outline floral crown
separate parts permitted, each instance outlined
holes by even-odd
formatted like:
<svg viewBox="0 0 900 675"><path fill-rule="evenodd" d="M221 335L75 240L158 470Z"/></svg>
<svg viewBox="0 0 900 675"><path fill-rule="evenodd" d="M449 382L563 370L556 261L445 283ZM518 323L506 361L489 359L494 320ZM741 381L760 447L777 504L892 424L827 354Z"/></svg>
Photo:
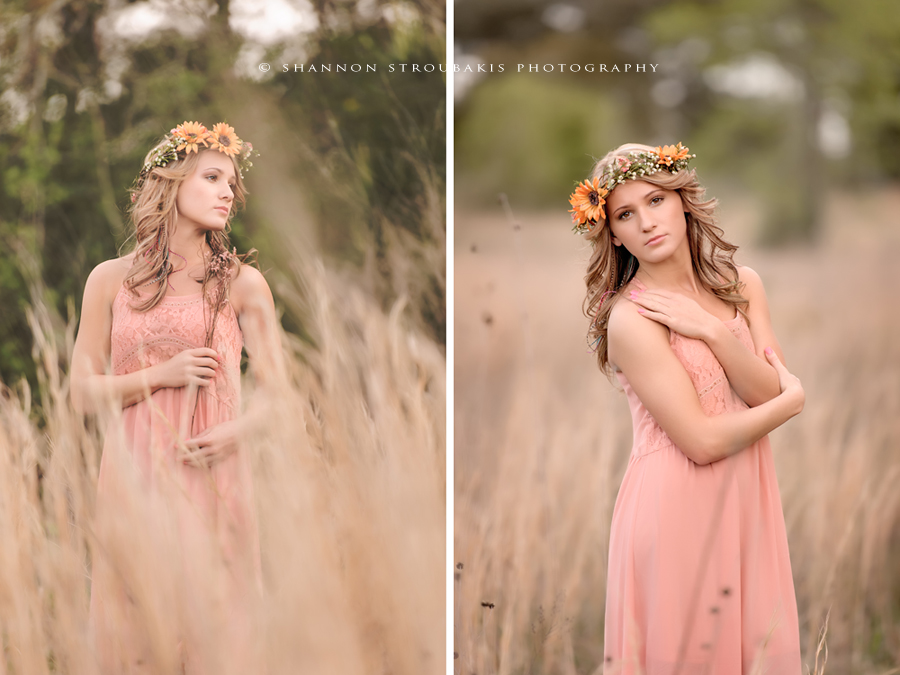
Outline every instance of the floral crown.
<svg viewBox="0 0 900 675"><path fill-rule="evenodd" d="M210 130L198 122L185 121L169 132L164 143L158 146L144 164L136 181L135 191L139 190L154 167L164 166L178 159L180 153L185 157L202 149L215 149L229 156L237 158L238 168L241 178L252 165L251 156L258 155L251 143L243 141L235 134L234 128L225 123L218 123ZM136 198L133 192L132 201Z"/></svg>
<svg viewBox="0 0 900 675"><path fill-rule="evenodd" d="M654 151L640 151L630 152L625 156L617 156L612 160L599 177L581 182L569 198L569 202L573 208L569 210L574 224L573 231L580 234L588 234L599 220L606 220L605 208L606 196L619 184L630 179L637 179L664 170L674 174L686 168L694 154L689 154L689 148L684 147L680 142L676 145L657 146Z"/></svg>

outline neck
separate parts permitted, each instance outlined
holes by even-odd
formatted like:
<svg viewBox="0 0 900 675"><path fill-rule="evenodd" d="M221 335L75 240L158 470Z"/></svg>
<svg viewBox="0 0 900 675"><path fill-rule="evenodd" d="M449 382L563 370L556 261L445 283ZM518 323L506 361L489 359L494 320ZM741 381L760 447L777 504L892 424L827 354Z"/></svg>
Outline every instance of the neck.
<svg viewBox="0 0 900 675"><path fill-rule="evenodd" d="M206 234L204 230L200 229L193 229L181 227L176 227L174 232L170 234L169 241L169 250L174 254L183 257L189 266L203 263L206 253L210 250L206 240Z"/></svg>
<svg viewBox="0 0 900 675"><path fill-rule="evenodd" d="M661 262L653 264L644 262L640 266L635 276L649 289L662 289L682 292L699 293L701 288L700 282L694 271L689 250L681 251Z"/></svg>

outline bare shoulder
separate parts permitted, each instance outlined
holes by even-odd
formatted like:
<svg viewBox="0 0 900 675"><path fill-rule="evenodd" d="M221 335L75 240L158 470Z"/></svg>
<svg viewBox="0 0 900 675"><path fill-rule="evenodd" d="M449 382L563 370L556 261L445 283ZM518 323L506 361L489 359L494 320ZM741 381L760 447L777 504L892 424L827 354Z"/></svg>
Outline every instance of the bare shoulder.
<svg viewBox="0 0 900 675"><path fill-rule="evenodd" d="M750 267L737 265L739 279L744 285L744 294L749 300L750 296L764 294L764 289L762 280L758 273Z"/></svg>
<svg viewBox="0 0 900 675"><path fill-rule="evenodd" d="M736 265L738 272L738 278L741 282L754 289L762 288L762 280L755 270L745 265Z"/></svg>
<svg viewBox="0 0 900 675"><path fill-rule="evenodd" d="M264 276L256 267L246 264L242 264L239 270L233 278L231 284L231 301L237 315L241 314L245 309L267 302L271 304L273 302L270 288Z"/></svg>
<svg viewBox="0 0 900 675"><path fill-rule="evenodd" d="M100 263L90 272L85 285L85 297L89 294L92 298L110 304L118 292L132 264L134 254L120 258L114 258Z"/></svg>
<svg viewBox="0 0 900 675"><path fill-rule="evenodd" d="M624 297L619 297L615 303L609 315L608 325L608 329L611 334L614 330L618 335L624 330L635 322L635 318L641 318L637 311L637 305Z"/></svg>
<svg viewBox="0 0 900 675"><path fill-rule="evenodd" d="M621 296L610 312L607 329L609 361L617 371L621 361L627 359L629 353L638 350L649 348L668 346L669 333L667 328L662 324L642 316L638 311L638 305Z"/></svg>
<svg viewBox="0 0 900 675"><path fill-rule="evenodd" d="M239 270L235 275L232 281L232 288L235 292L252 295L256 293L265 292L270 292L268 284L264 276L258 268L248 264L242 264Z"/></svg>
<svg viewBox="0 0 900 675"><path fill-rule="evenodd" d="M611 310L608 323L608 333L611 339L627 340L639 334L655 333L667 336L668 332L667 328L661 324L646 318L638 312L639 306L624 297L620 297Z"/></svg>

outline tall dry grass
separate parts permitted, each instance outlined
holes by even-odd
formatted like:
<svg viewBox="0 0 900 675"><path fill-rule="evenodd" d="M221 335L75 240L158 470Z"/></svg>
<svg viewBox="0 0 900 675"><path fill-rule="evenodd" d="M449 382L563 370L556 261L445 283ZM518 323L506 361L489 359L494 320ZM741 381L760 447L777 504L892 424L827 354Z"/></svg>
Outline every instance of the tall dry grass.
<svg viewBox="0 0 900 675"><path fill-rule="evenodd" d="M263 637L263 651L250 666L225 656L232 652L222 598L223 558L214 547L179 552L164 506L141 499L137 484L119 484L121 509L111 531L93 517L97 478L106 421L91 424L69 406L67 372L75 325L63 331L44 305L36 302L29 313L41 374L40 411L29 409L30 394L23 386L3 387L0 410L0 674L98 673L97 663L87 629L91 560L101 551L129 585L129 595L145 648L145 673L180 673L179 640L190 634L190 654L203 656L215 673L432 673L444 669L445 603L445 361L439 347L409 325L401 300L387 316L351 283L312 263L287 275L276 289L288 310L301 316L315 346L284 335L290 381L268 401L267 419L245 450L251 454L260 529L264 587L262 599L247 611ZM252 378L244 382L245 400L253 401ZM185 577L187 555L195 577Z"/></svg>
<svg viewBox="0 0 900 675"><path fill-rule="evenodd" d="M528 215L514 229L503 214L456 212L455 461L455 672L464 675L539 673L572 675L601 672L609 529L614 501L631 449L631 421L626 399L597 369L585 343L586 321L580 313L588 249L570 231L564 213ZM790 369L802 379L808 398L804 412L771 435L787 529L800 618L804 672L823 672L836 674L884 674L900 672L900 448L900 305L897 301L900 189L830 196L822 241L814 247L762 252L750 246L757 223L755 203L726 195L721 221L729 238L742 245L737 261L757 269L766 284L774 326ZM827 634L819 649L827 615Z"/></svg>

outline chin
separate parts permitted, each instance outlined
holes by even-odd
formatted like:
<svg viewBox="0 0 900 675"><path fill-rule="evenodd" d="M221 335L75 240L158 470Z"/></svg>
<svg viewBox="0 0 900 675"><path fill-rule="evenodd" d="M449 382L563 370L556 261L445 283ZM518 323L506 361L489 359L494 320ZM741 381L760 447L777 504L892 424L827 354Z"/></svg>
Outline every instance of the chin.
<svg viewBox="0 0 900 675"><path fill-rule="evenodd" d="M673 250L657 250L652 252L648 255L645 255L643 261L639 258L639 262L645 262L651 264L656 264L664 262L675 254Z"/></svg>

